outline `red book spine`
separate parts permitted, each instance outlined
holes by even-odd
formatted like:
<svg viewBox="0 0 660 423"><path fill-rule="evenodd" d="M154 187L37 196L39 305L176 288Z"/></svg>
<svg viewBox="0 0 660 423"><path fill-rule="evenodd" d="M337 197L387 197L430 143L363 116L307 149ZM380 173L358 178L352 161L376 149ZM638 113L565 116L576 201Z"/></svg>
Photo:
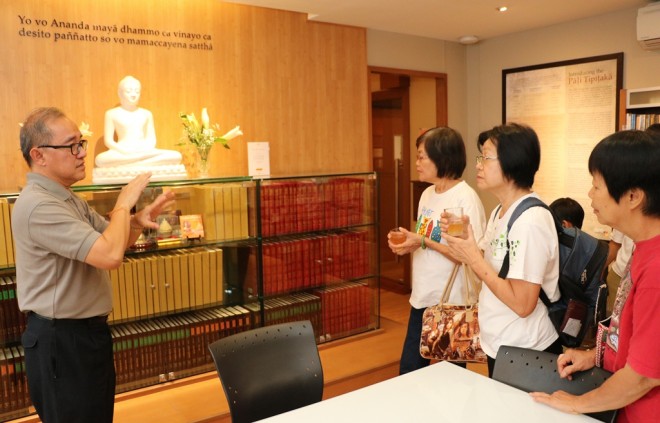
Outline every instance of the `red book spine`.
<svg viewBox="0 0 660 423"><path fill-rule="evenodd" d="M273 282L273 276L274 276L272 264L274 260L273 253L273 243L264 243L262 247L262 260L263 282L263 295L267 295ZM254 293L256 296L256 289Z"/></svg>
<svg viewBox="0 0 660 423"><path fill-rule="evenodd" d="M288 240L281 243L281 247L282 249L281 253L282 273L279 286L278 293L284 293L289 291L292 287L292 240Z"/></svg>
<svg viewBox="0 0 660 423"><path fill-rule="evenodd" d="M314 183L311 187L311 195L310 204L312 208L311 213L311 230L318 230L323 229L323 210L324 212L323 206L324 202L323 195L323 185Z"/></svg>
<svg viewBox="0 0 660 423"><path fill-rule="evenodd" d="M301 265L302 269L301 284L301 288L305 289L311 286L311 269L310 242L310 238L306 238L301 240Z"/></svg>
<svg viewBox="0 0 660 423"><path fill-rule="evenodd" d="M310 239L311 257L311 278L312 286L320 286L323 282L323 267L324 261L322 243L322 238L318 237L313 237L315 238Z"/></svg>
<svg viewBox="0 0 660 423"><path fill-rule="evenodd" d="M265 184L261 186L260 196L261 218L261 226L262 236L270 236L271 230L270 232L271 213L270 208L271 210L270 197L271 187Z"/></svg>
<svg viewBox="0 0 660 423"><path fill-rule="evenodd" d="M280 260L279 253L279 242L274 242L270 244L271 248L271 257L270 274L271 274L269 283L267 291L264 287L264 294L269 296L274 294L277 290L277 285L279 282L280 275L279 274L280 268L279 264Z"/></svg>
<svg viewBox="0 0 660 423"><path fill-rule="evenodd" d="M304 288L303 275L303 254L302 250L303 240L298 239L292 242L292 251L293 249L292 258L293 275L292 282L292 291L296 291L300 290Z"/></svg>
<svg viewBox="0 0 660 423"><path fill-rule="evenodd" d="M278 213L279 211L281 225L277 235L287 234L291 232L290 225L290 211L289 207L290 203L290 183L281 183L280 188L279 204Z"/></svg>
<svg viewBox="0 0 660 423"><path fill-rule="evenodd" d="M292 199L294 206L291 211L294 213L294 230L299 233L304 232L307 230L305 226L305 210L306 206L305 189L306 183L299 183L294 186L294 194Z"/></svg>

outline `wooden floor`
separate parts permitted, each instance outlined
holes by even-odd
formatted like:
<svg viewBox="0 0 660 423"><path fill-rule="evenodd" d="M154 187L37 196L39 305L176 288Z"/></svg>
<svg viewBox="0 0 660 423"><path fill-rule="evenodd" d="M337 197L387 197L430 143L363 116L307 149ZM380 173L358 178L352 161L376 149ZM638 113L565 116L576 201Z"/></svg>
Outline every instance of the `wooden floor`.
<svg viewBox="0 0 660 423"><path fill-rule="evenodd" d="M379 330L347 339L323 344L319 348L324 374L324 400L396 376L398 372L398 363L409 312L408 295L382 289L380 293L381 299L381 326ZM118 395L116 400L114 423L159 423L163 421L170 423L201 423L230 422L228 406L219 379L213 372L179 381ZM14 423L39 422L37 417L33 416L13 421ZM485 373L485 365L468 366L472 369L481 373Z"/></svg>

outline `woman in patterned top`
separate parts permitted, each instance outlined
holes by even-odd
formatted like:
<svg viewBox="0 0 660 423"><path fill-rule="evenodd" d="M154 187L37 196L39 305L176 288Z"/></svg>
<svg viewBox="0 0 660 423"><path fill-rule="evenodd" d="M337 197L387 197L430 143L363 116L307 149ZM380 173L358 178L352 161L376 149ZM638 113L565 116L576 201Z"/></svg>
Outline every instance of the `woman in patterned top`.
<svg viewBox="0 0 660 423"><path fill-rule="evenodd" d="M420 180L433 184L422 193L419 203L416 227L414 231L401 230L406 236L406 241L399 244L388 243L394 253L399 255L412 254L412 290L410 300L411 308L407 332L400 362L400 375L429 365L431 361L420 356L420 342L424 309L439 303L448 278L454 267L454 262L446 255L447 249L446 242L441 239L440 218L445 208L462 207L465 215L469 216L476 234L480 236L485 225L485 215L482 204L477 194L462 178L466 163L465 146L461 135L453 129L445 127L429 129L416 140L417 154L416 167ZM464 302L462 290L454 287L449 298L450 302L460 304ZM449 346L449 340L441 337L434 342ZM463 280L462 268L457 275L458 280Z"/></svg>

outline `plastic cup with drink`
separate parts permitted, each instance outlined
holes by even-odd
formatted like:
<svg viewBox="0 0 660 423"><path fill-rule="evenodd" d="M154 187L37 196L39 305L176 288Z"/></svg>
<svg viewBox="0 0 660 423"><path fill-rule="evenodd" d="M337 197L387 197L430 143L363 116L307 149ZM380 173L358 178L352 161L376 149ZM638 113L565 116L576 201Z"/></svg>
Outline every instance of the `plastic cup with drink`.
<svg viewBox="0 0 660 423"><path fill-rule="evenodd" d="M449 225L447 231L448 235L453 236L460 236L464 233L463 211L463 207L456 207L452 208L446 208L444 211L448 220Z"/></svg>
<svg viewBox="0 0 660 423"><path fill-rule="evenodd" d="M406 241L406 236L399 228L395 228L389 231L389 241L393 244L397 245L402 243Z"/></svg>

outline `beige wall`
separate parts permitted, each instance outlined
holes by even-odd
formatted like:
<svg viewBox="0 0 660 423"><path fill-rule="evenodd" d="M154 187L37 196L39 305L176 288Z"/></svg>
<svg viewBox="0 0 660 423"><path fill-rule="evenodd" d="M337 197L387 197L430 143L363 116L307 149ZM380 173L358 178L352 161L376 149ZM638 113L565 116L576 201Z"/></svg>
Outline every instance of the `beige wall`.
<svg viewBox="0 0 660 423"><path fill-rule="evenodd" d="M660 85L660 50L652 51L643 50L636 40L636 22L637 8L573 22L496 38L468 47L468 101L470 112L468 116L468 138L475 139L479 131L500 123L502 111L501 72L505 69L621 52L624 53L623 88L636 88ZM484 205L489 212L497 203L492 196L483 196Z"/></svg>
<svg viewBox="0 0 660 423"><path fill-rule="evenodd" d="M442 73L447 74L448 86L448 117L449 125L464 133L466 121L466 55L466 48L461 44L427 38L373 30L367 30L367 57L368 65L408 70ZM436 121L433 116L428 122L425 117L429 111L425 108L429 106L428 97L424 96L424 90L433 91L434 87L425 83L423 78L414 78L411 82L411 140L415 140L420 127L428 127ZM412 102L421 99L415 108ZM420 122L415 125L414 121Z"/></svg>
<svg viewBox="0 0 660 423"><path fill-rule="evenodd" d="M477 152L475 141L480 131L501 123L502 106L501 77L503 69L513 68L620 52L624 52L624 88L640 88L660 85L660 50L652 51L643 50L636 40L636 8L545 28L518 33L483 41L478 44L466 47L451 42L435 41L419 37L399 36L368 31L367 44L369 65L379 65L397 68L443 72L448 74L449 99L449 125L459 130L465 138L468 150L468 164ZM489 213L496 204L495 198L488 194L482 194L485 208ZM474 167L470 163L465 175L467 182L474 184Z"/></svg>
<svg viewBox="0 0 660 423"><path fill-rule="evenodd" d="M461 44L421 37L404 35L372 30L367 30L367 58L369 66L379 66L409 70L442 73L447 74L448 96L448 125L461 133L466 141L468 158L473 157L477 154L475 144L472 140L466 137L468 116L467 109L467 48ZM414 142L419 134L420 128L429 128L435 126L436 119L435 110L435 84L433 78L419 77L412 77L410 89L410 134L411 180L417 180L418 176L415 167L416 150ZM463 177L472 185L475 185L475 173L473 161L469 160Z"/></svg>

